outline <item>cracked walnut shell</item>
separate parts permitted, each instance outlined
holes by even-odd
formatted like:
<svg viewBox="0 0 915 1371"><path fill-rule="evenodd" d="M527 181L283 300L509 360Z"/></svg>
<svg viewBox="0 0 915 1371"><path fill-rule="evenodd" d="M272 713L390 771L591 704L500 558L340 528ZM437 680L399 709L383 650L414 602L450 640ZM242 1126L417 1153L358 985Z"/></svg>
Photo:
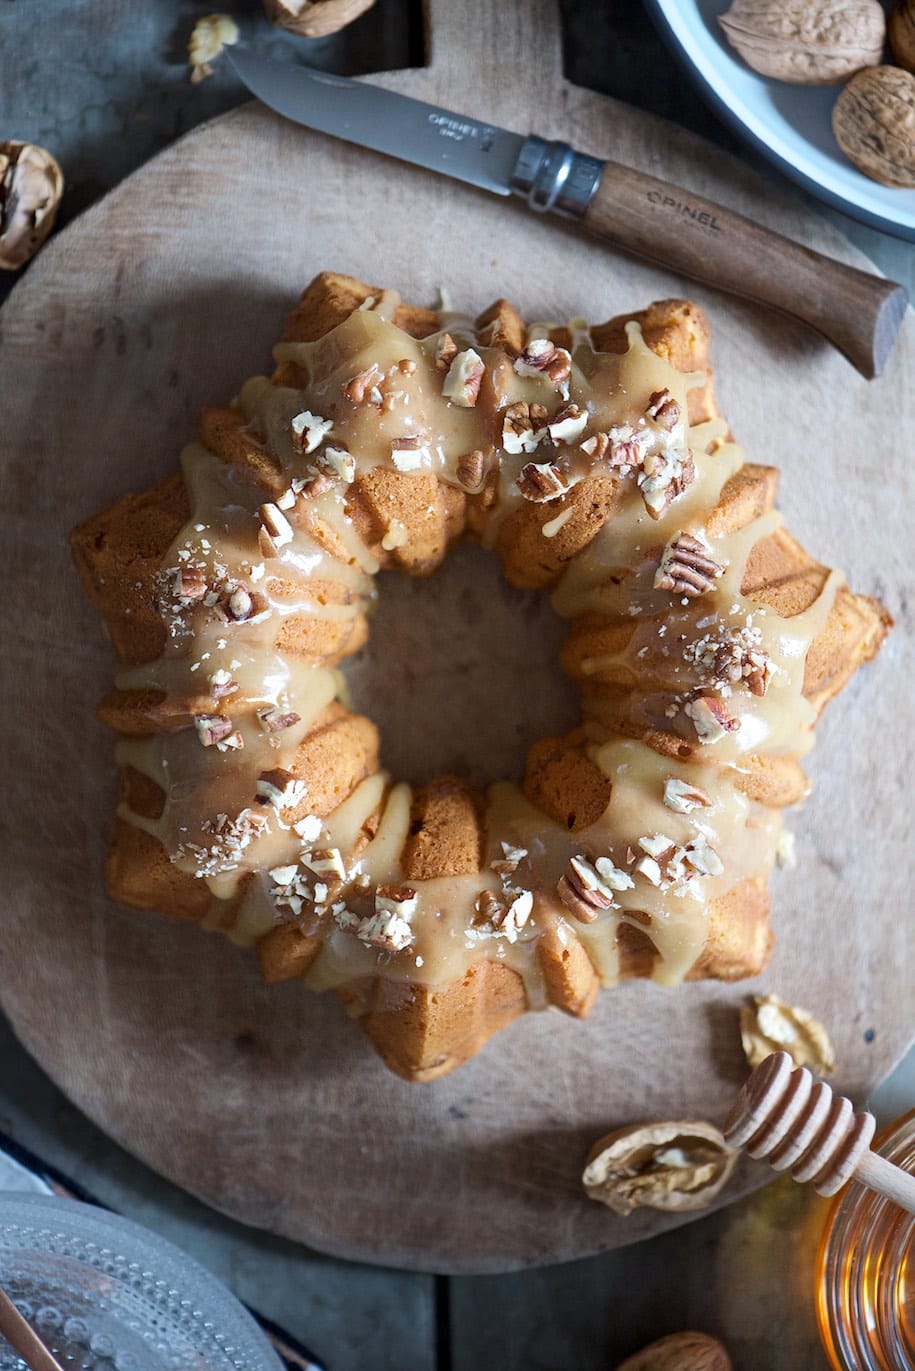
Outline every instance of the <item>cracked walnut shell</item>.
<svg viewBox="0 0 915 1371"><path fill-rule="evenodd" d="M373 6L375 0L264 0L264 7L268 17L272 22L298 35L310 38L323 37L339 31Z"/></svg>
<svg viewBox="0 0 915 1371"><path fill-rule="evenodd" d="M796 1066L805 1067L820 1076L830 1075L835 1068L835 1050L823 1025L807 1010L789 1004L772 994L765 996L754 996L752 1006L745 1006L740 1013L740 1030L743 1049L749 1065L755 1068L768 1056L783 1051L790 1055Z"/></svg>
<svg viewBox="0 0 915 1371"><path fill-rule="evenodd" d="M859 169L874 180L893 187L915 187L915 76L896 67L878 66L858 73L841 92L834 108L832 120L834 133L842 150Z"/></svg>
<svg viewBox="0 0 915 1371"><path fill-rule="evenodd" d="M704 1121L671 1121L632 1125L603 1136L591 1150L581 1179L588 1197L606 1205L622 1216L639 1207L648 1207L669 1212L684 1212L705 1208L718 1195L731 1175L738 1153L727 1146L720 1130Z"/></svg>
<svg viewBox="0 0 915 1371"><path fill-rule="evenodd" d="M879 0L733 0L731 7L718 18L728 42L752 69L768 77L801 84L830 84L847 79L856 72L881 61L885 36L885 15Z"/></svg>
<svg viewBox="0 0 915 1371"><path fill-rule="evenodd" d="M0 142L0 269L15 270L29 261L45 240L53 227L65 183L60 166L51 154L39 146L15 141Z"/></svg>

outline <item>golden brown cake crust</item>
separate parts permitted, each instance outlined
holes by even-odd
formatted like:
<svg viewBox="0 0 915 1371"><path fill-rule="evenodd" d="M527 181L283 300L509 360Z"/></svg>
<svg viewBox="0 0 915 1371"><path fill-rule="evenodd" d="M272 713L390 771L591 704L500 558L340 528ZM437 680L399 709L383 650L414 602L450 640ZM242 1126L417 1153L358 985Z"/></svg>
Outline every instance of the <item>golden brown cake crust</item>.
<svg viewBox="0 0 915 1371"><path fill-rule="evenodd" d="M776 848L779 809L807 793L800 762L817 712L879 647L891 619L877 602L854 594L790 536L773 512L778 472L743 461L717 411L706 318L694 302L671 299L593 327L581 356L575 326L532 330L509 300L498 300L469 326L352 278L324 272L308 286L287 324L273 377L248 383L232 405L206 407L180 473L91 517L73 532L73 553L88 596L104 616L125 675L99 706L99 717L123 737L122 804L107 859L108 888L122 903L196 921L255 945L264 979L334 986L390 1068L411 1081L432 1080L473 1055L492 1034L537 1002L585 1016L602 982L648 976L735 979L759 972L772 945L766 875ZM333 668L367 639L366 586L380 566L428 576L463 535L494 548L512 585L554 591L556 607L572 621L561 664L582 689L583 725L531 747L522 791L498 786L487 799L450 775L411 793L379 773L377 729L336 701ZM204 606L216 625L207 646L256 640L266 604L280 623L260 647L289 667L289 697L264 704L247 686L245 651L228 668L175 678L169 643ZM770 748L748 753L730 745L730 708L755 709L780 669L763 651L783 622L810 644L792 692L794 716ZM223 486L251 502L251 522L232 535L242 549L241 571L213 573L212 558L181 563L212 491ZM470 441L463 452L455 436L446 464L426 470L422 436L398 437L391 418L406 392ZM708 882L696 944L665 944L658 900L678 881ZM204 829L188 839L167 780L170 767L202 760L197 802ZM396 435L385 454L364 461L359 443L377 431ZM299 572L280 553L285 540L301 540L312 570ZM236 795L222 778L242 772L250 754L267 758ZM702 609L716 594L717 616L737 625L701 635ZM706 835L735 847L720 877ZM257 866L243 855L267 835L272 859ZM447 930L441 959L424 930L440 921ZM607 396L643 392L621 418ZM308 712L290 708L294 683L307 683ZM621 529L628 529L624 563L612 563ZM342 393L320 378L342 364ZM693 652L671 655L669 630ZM282 404L299 405L297 434ZM345 372L346 348L363 370ZM689 454L673 438L695 434ZM723 818L704 824L704 805Z"/></svg>

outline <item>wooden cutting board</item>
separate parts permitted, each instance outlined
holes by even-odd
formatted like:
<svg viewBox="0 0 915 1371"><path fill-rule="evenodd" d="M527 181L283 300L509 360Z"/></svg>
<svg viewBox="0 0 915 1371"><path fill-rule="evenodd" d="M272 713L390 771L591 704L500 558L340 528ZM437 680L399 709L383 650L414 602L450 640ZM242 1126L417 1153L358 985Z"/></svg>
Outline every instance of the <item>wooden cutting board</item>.
<svg viewBox="0 0 915 1371"><path fill-rule="evenodd" d="M172 468L201 403L226 400L245 376L268 365L268 350L297 291L322 267L351 272L431 304L440 286L473 311L504 292L530 316L598 318L691 288L662 270L624 258L526 210L298 129L251 104L194 131L134 175L47 247L2 311L4 594L5 919L0 946L0 1000L21 1040L73 1100L118 1141L167 1176L231 1215L344 1256L422 1269L478 1272L580 1257L660 1231L672 1221L652 1212L621 1219L581 1198L577 1182L587 1145L605 1129L643 1117L722 1118L744 1073L735 1018L748 993L763 987L814 1010L830 1028L839 1055L838 1086L861 1097L894 1065L911 1040L915 930L908 863L913 746L910 530L915 329L910 315L885 378L869 384L802 327L696 286L712 317L723 408L754 458L783 466L782 505L802 541L889 605L899 623L888 647L829 710L810 769L818 788L794 821L800 866L775 880L776 955L759 983L663 989L644 983L605 993L584 1025L551 1013L520 1020L459 1072L430 1086L408 1086L387 1073L332 996L315 997L297 985L261 988L251 958L201 932L111 906L99 875L114 791L113 745L90 715L112 674L110 651L71 571L65 539L70 525L128 488L139 489ZM376 79L410 94L629 162L695 189L850 263L861 257L814 214L722 153L663 121L570 86L561 76L558 16L550 0L507 6L432 0L430 67ZM480 582L479 561L466 555L452 579L398 592L422 671L434 672L436 639L421 628L451 614L457 653L473 664L480 618L530 619L549 645L549 613ZM565 722L555 672L529 662L530 632L492 669L499 693L547 700L534 731ZM406 701L369 659L380 718L405 741ZM497 768L517 757L517 728L490 740ZM762 1184L765 1170L743 1167L724 1200Z"/></svg>

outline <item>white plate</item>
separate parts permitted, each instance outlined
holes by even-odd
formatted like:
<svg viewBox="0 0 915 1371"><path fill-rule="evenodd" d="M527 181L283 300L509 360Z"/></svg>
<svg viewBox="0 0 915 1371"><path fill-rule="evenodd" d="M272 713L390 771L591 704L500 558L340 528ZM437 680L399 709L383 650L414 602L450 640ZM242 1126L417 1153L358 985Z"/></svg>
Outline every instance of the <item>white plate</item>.
<svg viewBox="0 0 915 1371"><path fill-rule="evenodd" d="M867 224L904 239L915 242L915 190L885 187L863 175L845 158L834 139L830 116L840 88L804 86L763 78L749 68L726 41L716 18L729 8L730 0L649 0L662 32L693 75L703 94L717 112L783 172L825 202Z"/></svg>
<svg viewBox="0 0 915 1371"><path fill-rule="evenodd" d="M96 1207L61 1198L0 1192L0 1284L63 1365L87 1371L282 1371L282 1364L252 1317L217 1279L168 1241L134 1223ZM21 1371L22 1364L8 1345L0 1338L0 1371Z"/></svg>

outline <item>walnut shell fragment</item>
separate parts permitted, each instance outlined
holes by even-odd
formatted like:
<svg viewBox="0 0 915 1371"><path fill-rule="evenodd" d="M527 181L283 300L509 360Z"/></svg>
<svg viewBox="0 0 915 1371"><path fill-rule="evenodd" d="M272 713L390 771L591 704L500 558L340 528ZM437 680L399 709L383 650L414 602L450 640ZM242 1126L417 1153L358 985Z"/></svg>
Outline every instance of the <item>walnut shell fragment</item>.
<svg viewBox="0 0 915 1371"><path fill-rule="evenodd" d="M874 180L893 187L915 187L915 76L896 67L878 66L858 73L841 92L833 111L832 121L834 134L842 150L859 169Z"/></svg>
<svg viewBox="0 0 915 1371"><path fill-rule="evenodd" d="M731 1175L739 1153L727 1147L721 1131L707 1122L670 1121L632 1125L603 1136L591 1150L581 1179L588 1197L606 1205L619 1214L627 1215L640 1206L670 1212L684 1212L705 1208L720 1192Z"/></svg>
<svg viewBox="0 0 915 1371"><path fill-rule="evenodd" d="M270 21L298 35L310 38L324 37L342 29L372 7L374 0L264 0L264 7Z"/></svg>
<svg viewBox="0 0 915 1371"><path fill-rule="evenodd" d="M732 1371L732 1362L726 1349L718 1340L704 1333L692 1331L685 1331L666 1336L652 1343L627 1359L617 1367L615 1371Z"/></svg>
<svg viewBox="0 0 915 1371"><path fill-rule="evenodd" d="M39 146L15 141L1 141L0 146L0 269L15 270L29 261L45 240L53 227L63 191L64 181L60 166L51 154Z"/></svg>
<svg viewBox="0 0 915 1371"><path fill-rule="evenodd" d="M881 61L885 37L885 15L879 0L733 0L731 7L718 19L728 41L752 69L768 77L801 84L833 84Z"/></svg>
<svg viewBox="0 0 915 1371"><path fill-rule="evenodd" d="M823 1025L807 1010L789 1004L772 994L765 996L754 996L752 1005L745 1006L740 1012L740 1032L744 1052L750 1067L756 1067L768 1056L781 1051L787 1052L798 1067L806 1067L818 1076L830 1075L835 1068L835 1050Z"/></svg>
<svg viewBox="0 0 915 1371"><path fill-rule="evenodd" d="M225 47L233 45L239 41L240 33L236 22L228 14L211 14L200 18L195 25L188 42L188 59L191 66L190 81L195 84L213 74L212 62L219 57Z"/></svg>

